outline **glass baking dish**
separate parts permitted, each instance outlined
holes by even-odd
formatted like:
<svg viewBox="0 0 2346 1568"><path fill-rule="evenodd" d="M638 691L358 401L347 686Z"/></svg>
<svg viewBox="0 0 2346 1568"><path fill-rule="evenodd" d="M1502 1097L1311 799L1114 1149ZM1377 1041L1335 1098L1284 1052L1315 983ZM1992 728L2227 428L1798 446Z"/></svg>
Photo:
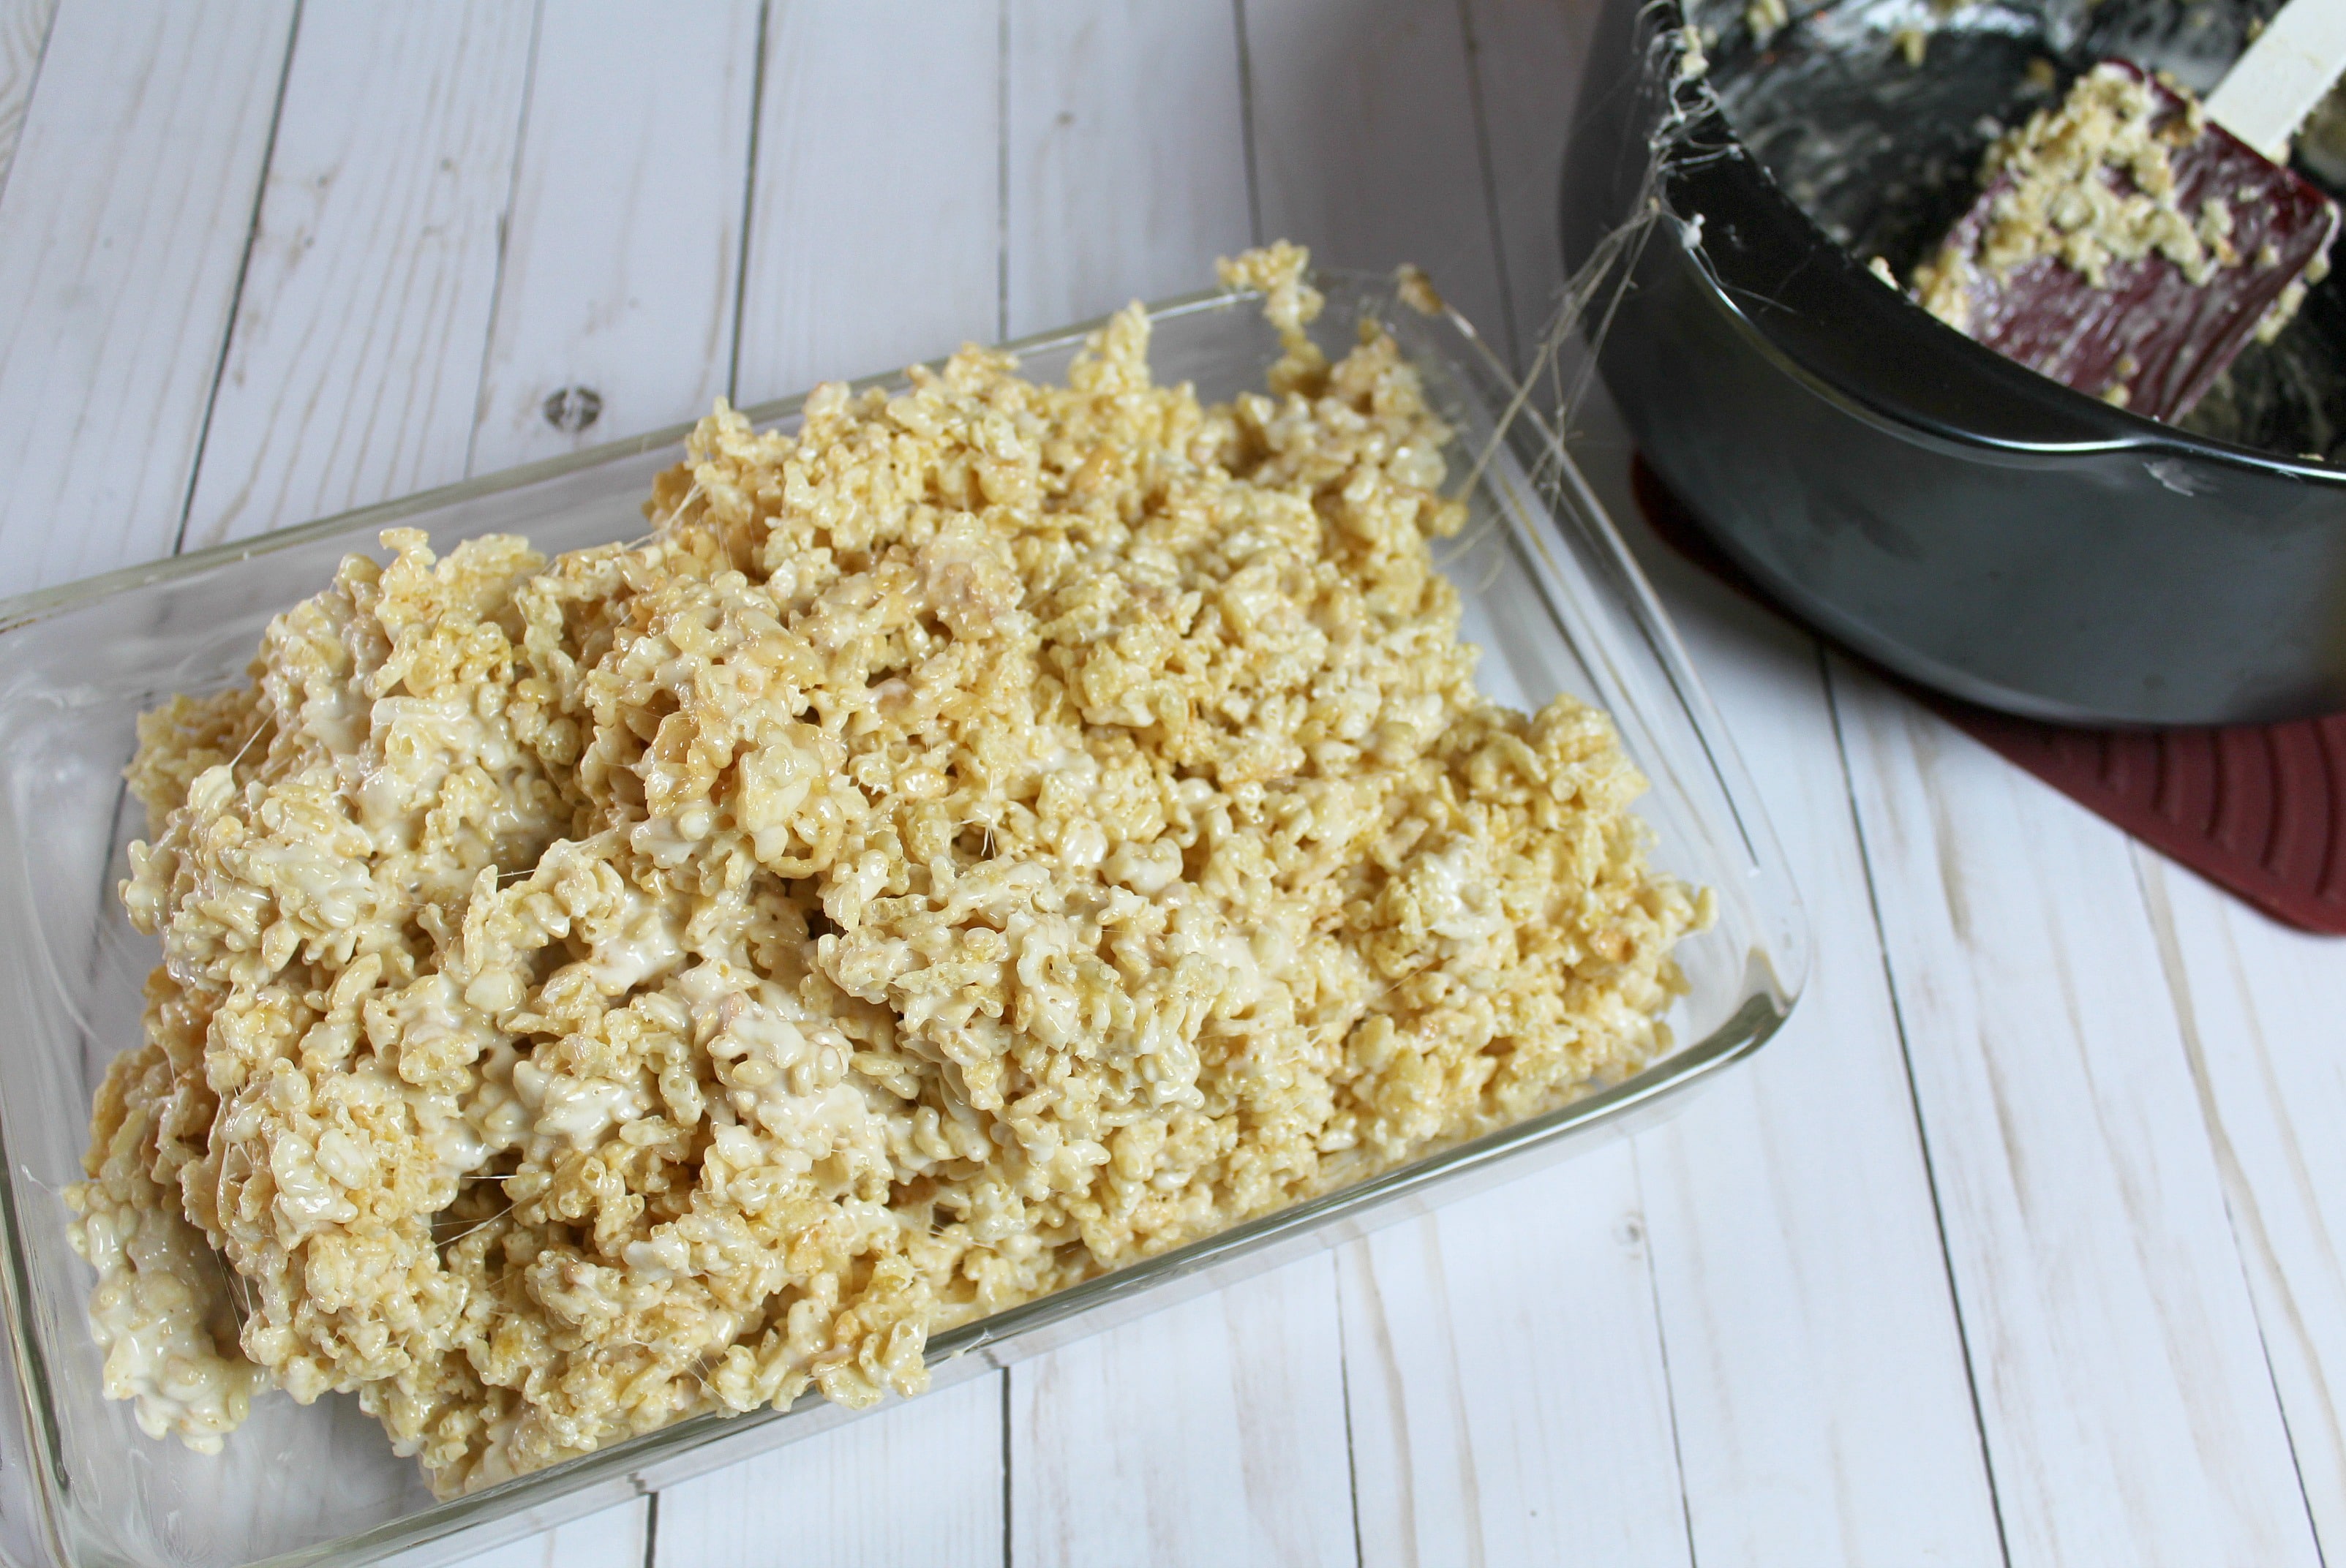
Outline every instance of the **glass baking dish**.
<svg viewBox="0 0 2346 1568"><path fill-rule="evenodd" d="M0 1239L15 1393L0 1410L0 1548L37 1563L184 1567L364 1562L403 1550L419 1564L476 1550L853 1419L811 1395L787 1411L699 1419L462 1500L438 1503L351 1398L304 1407L269 1394L215 1459L138 1433L128 1406L100 1397L100 1359L84 1320L90 1271L68 1248L59 1188L77 1178L92 1089L109 1058L139 1039L140 986L158 950L129 929L112 891L140 820L119 785L137 713L169 693L218 688L240 676L269 616L326 584L337 560L393 524L427 530L438 549L484 532L520 532L550 552L639 535L651 478L679 453L682 427L0 605L0 1016L15 1021L0 1062ZM937 1386L948 1385L1528 1170L1643 1121L1766 1040L1787 1017L1806 971L1805 939L1795 893L1747 778L1651 592L1567 456L1536 419L1507 416L1517 389L1459 316L1409 305L1388 280L1323 273L1329 305L1315 331L1340 353L1365 315L1392 329L1456 433L1452 482L1471 484L1472 522L1436 555L1464 596L1465 635L1484 650L1477 683L1488 696L1526 708L1566 689L1609 710L1652 789L1640 803L1663 867L1717 891L1718 921L1678 950L1690 989L1671 1014L1677 1049L1633 1078L1499 1133L938 1337L929 1351ZM1253 294L1219 290L1154 306L1153 362L1160 381L1189 380L1212 399L1258 386L1279 348ZM1091 323L1010 344L1035 379L1062 379ZM751 411L761 423L793 423L796 399Z"/></svg>

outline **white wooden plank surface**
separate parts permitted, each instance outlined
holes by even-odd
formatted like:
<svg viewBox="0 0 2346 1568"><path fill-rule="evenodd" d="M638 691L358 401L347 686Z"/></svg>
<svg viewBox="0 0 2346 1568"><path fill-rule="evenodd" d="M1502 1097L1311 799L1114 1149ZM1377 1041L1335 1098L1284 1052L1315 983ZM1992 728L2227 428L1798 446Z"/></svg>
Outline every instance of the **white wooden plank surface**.
<svg viewBox="0 0 2346 1568"><path fill-rule="evenodd" d="M1633 1154L1618 1144L1376 1235L1343 1255L1343 1326L1362 1565L1691 1563Z"/></svg>
<svg viewBox="0 0 2346 1568"><path fill-rule="evenodd" d="M540 24L518 170L467 473L483 473L700 416L728 388L759 35L759 0L717 0L687 7L651 7L626 0L566 0L546 8ZM677 73L654 64L667 59L696 62L688 91Z"/></svg>
<svg viewBox="0 0 2346 1568"><path fill-rule="evenodd" d="M1079 6L1056 0L1009 0L1007 20L1004 331L1015 336L1101 314L1128 302L1211 287L1214 259L1240 251L1251 241L1237 26L1233 9L1214 0L1103 0Z"/></svg>
<svg viewBox="0 0 2346 1568"><path fill-rule="evenodd" d="M1356 1562L1345 1440L1343 1371L1335 1319L1332 1261L1322 1255L1157 1313L1009 1369L1011 1432L1009 1562L1020 1564L1343 1564Z"/></svg>
<svg viewBox="0 0 2346 1568"><path fill-rule="evenodd" d="M1698 1561L1708 1565L1810 1562L1986 1563L2000 1554L1995 1521L1935 1218L1831 724L1807 638L1749 622L1736 623L1735 660L1710 659L1719 702L1739 732L1772 819L1803 879L1814 942L1810 993L1790 1027L1752 1065L1638 1144ZM1726 626L1708 626L1694 639L1701 657L1730 645Z"/></svg>
<svg viewBox="0 0 2346 1568"><path fill-rule="evenodd" d="M185 530L189 548L250 535L462 478L470 445L525 99L535 10L523 0L487 0L425 8L315 0L304 7L257 230Z"/></svg>
<svg viewBox="0 0 2346 1568"><path fill-rule="evenodd" d="M2346 1121L2346 957L2340 942L2281 926L2137 845L2134 856L2218 1169L2310 1514L2328 1558L2346 1553L2346 1443L2337 1392L2346 1380L2346 1263L2341 1263L2340 1237L2346 1235L2346 1146L2336 1132Z"/></svg>
<svg viewBox="0 0 2346 1568"><path fill-rule="evenodd" d="M770 16L735 390L743 404L801 392L818 382L882 372L1000 336L1002 17L994 4L781 0Z"/></svg>
<svg viewBox="0 0 2346 1568"><path fill-rule="evenodd" d="M1652 537L1629 488L1627 437L1600 386L1582 412L1575 452L1662 595L1741 753L1798 879L1810 924L1811 979L1791 1022L1749 1066L1710 1089L1677 1120L1639 1138L1637 1155L1696 1559L1705 1564L1806 1563L1974 1563L1996 1560L2001 1548L1939 1231L1832 715L1814 640L1711 580Z"/></svg>
<svg viewBox="0 0 2346 1568"><path fill-rule="evenodd" d="M1309 245L1320 264L1383 271L1406 261L1425 269L1446 297L1505 351L1492 206L1474 115L1460 110L1473 102L1462 10L1454 5L1399 0L1249 0L1244 8L1256 199L1261 239L1285 238Z"/></svg>
<svg viewBox="0 0 2346 1568"><path fill-rule="evenodd" d="M56 0L7 0L0 5L0 193L5 193L5 184L56 8Z"/></svg>
<svg viewBox="0 0 2346 1568"><path fill-rule="evenodd" d="M1856 674L1818 682L1807 644L1664 565L1665 585L1804 877L1819 933L1816 979L1791 1031L1669 1128L1424 1222L667 1492L652 1544L661 1563L793 1561L1415 1561L1983 1562L1997 1558L1993 1480L2014 1562L2302 1563L2346 1537L2346 1455L2332 1380L2346 1359L2346 1289L2332 1221L2346 1195L2340 945L2286 933L2155 859ZM1213 256L1288 229L1337 260L1423 260L1500 342L1530 337L1554 278L1553 191L1586 0L886 5L739 0L683 13L518 4L361 12L311 0L288 74L286 7L64 9L48 37L12 165L4 148L48 0L0 0L0 536L9 591L169 549L210 411L190 536L240 533L689 414L729 379L750 399L1205 283ZM483 1555L478 1568L641 1562L650 1512L641 1503ZM546 392L578 384L605 394L601 419L579 434L544 423ZM1465 283L1439 244L1482 257Z"/></svg>
<svg viewBox="0 0 2346 1568"><path fill-rule="evenodd" d="M2317 1555L2190 1074L2148 921L2125 890L2132 872L2125 837L1863 674L1836 662L1833 678L1897 1000L1908 1041L2012 1563L2313 1563Z"/></svg>
<svg viewBox="0 0 2346 1568"><path fill-rule="evenodd" d="M1003 1563L1002 1374L994 1374L942 1390L667 1490L660 1493L655 1551L644 1568L766 1568L770 1564L919 1563L924 1568L992 1568Z"/></svg>
<svg viewBox="0 0 2346 1568"><path fill-rule="evenodd" d="M182 513L263 165L291 25L291 5L158 5L69 8L51 28L39 91L28 107L0 214L0 591L16 592L168 553Z"/></svg>

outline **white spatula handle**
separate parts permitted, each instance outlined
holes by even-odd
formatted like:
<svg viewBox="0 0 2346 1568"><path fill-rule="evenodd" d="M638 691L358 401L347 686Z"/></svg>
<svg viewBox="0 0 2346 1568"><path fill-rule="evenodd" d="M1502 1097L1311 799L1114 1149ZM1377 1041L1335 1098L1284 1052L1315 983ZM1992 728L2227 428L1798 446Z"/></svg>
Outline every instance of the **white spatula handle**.
<svg viewBox="0 0 2346 1568"><path fill-rule="evenodd" d="M2246 50L2204 105L2208 117L2251 147L2278 161L2300 123L2346 69L2346 0L2290 0Z"/></svg>

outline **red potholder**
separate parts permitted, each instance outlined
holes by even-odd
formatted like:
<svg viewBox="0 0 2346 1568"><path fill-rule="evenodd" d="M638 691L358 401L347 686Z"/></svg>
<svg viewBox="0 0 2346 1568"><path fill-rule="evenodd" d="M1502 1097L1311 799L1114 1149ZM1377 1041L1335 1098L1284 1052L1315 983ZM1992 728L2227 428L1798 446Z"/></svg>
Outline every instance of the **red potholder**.
<svg viewBox="0 0 2346 1568"><path fill-rule="evenodd" d="M2346 935L2346 715L2270 725L2136 730L2081 729L2010 717L1946 697L1872 666L1878 672L1997 752L2137 837L2282 921L2318 932ZM1637 501L1657 534L1688 557L1754 599L1777 608L1762 589L1714 545L1692 514L1640 459L1632 474Z"/></svg>

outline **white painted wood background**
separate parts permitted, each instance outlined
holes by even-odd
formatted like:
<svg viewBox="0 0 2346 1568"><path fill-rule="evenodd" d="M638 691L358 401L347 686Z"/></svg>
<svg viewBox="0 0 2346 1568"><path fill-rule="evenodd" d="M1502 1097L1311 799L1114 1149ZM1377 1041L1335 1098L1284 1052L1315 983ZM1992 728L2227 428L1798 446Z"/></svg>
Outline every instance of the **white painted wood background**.
<svg viewBox="0 0 2346 1568"><path fill-rule="evenodd" d="M1799 868L1816 933L1816 973L1793 1025L1757 1060L1665 1128L1354 1246L474 1561L478 1566L923 1563L2302 1564L2346 1555L2346 945L2285 932L2144 849L1649 545L1625 495L1625 449L1600 405L1579 445L1677 616ZM1339 264L1419 262L1511 353L1535 335L1557 274L1551 199L1589 0L711 0L666 7L568 0L0 1L0 594L232 537L696 415L719 392L751 401L1201 284L1215 255L1288 234ZM566 388L600 398L591 426L559 429L545 410Z"/></svg>

